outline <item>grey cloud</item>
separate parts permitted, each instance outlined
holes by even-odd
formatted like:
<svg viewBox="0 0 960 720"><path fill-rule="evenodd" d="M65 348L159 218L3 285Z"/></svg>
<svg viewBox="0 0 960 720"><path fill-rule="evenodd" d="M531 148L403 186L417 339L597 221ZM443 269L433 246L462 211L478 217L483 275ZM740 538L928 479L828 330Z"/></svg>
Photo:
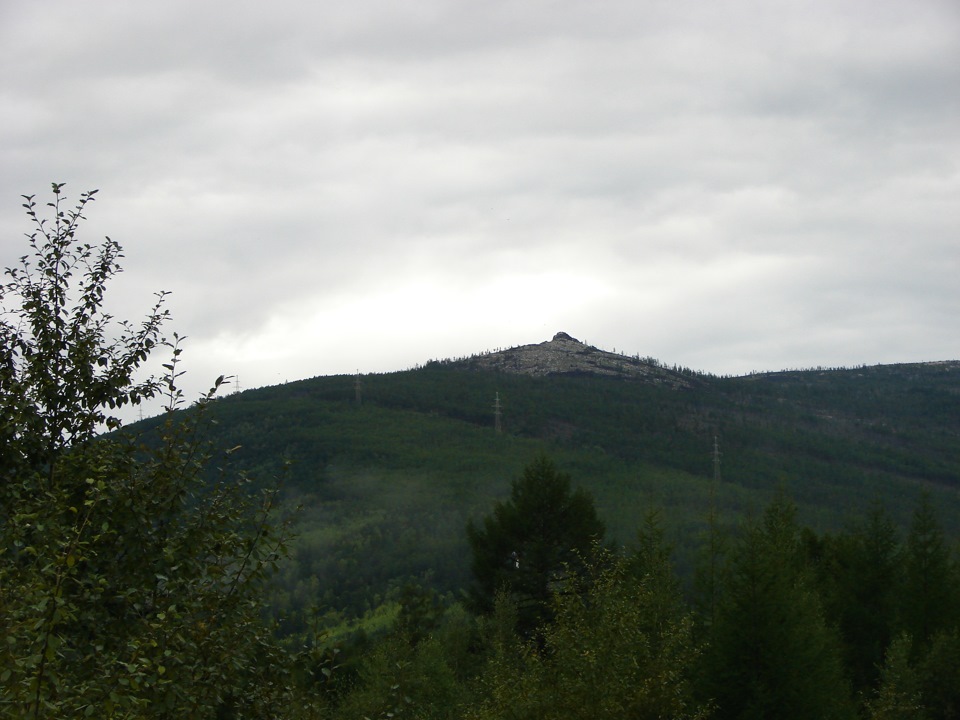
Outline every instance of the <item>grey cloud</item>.
<svg viewBox="0 0 960 720"><path fill-rule="evenodd" d="M72 191L100 186L101 198L89 214L92 237L108 234L124 243L129 258L121 292L136 308L148 289L172 288L178 320L206 350L277 343L276 327L327 322L366 355L379 325L401 307L411 312L402 362L415 352L436 356L536 340L562 329L600 344L720 372L810 362L878 361L935 352L956 356L956 276L960 139L954 120L960 103L960 14L949 2L758 3L417 2L402 4L366 0L352 3L172 3L128 7L102 2L4 7L0 56L15 72L0 81L0 158L8 171L0 181L0 232L16 238L24 229L18 194L45 191L50 180L67 180ZM311 351L291 340L289 352L345 358L342 345L318 344ZM499 293L516 294L515 312L485 299ZM569 292L550 283L578 283L579 303L569 303ZM444 295L432 306L416 294L428 287ZM394 305L378 313L367 297ZM309 361L283 360L302 370Z"/></svg>

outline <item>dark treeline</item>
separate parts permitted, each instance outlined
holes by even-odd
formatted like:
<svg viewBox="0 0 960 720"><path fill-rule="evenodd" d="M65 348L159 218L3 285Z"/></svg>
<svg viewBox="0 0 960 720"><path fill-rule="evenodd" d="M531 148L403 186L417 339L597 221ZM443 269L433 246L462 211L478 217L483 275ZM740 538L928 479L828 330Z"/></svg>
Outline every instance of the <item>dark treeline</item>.
<svg viewBox="0 0 960 720"><path fill-rule="evenodd" d="M686 588L676 575L658 513L650 513L630 545L619 550L590 541L597 521L564 532L554 523L567 502L585 502L550 462L543 458L527 468L512 492L472 533L474 588L465 603L447 602L428 589L409 584L397 597L392 622L372 637L361 633L340 640L335 663L321 681L331 717L387 717L402 711L418 718L620 718L624 717L805 718L954 718L960 702L960 569L928 496L921 496L904 537L881 504L842 532L818 534L798 523L795 504L783 494L731 535L714 528L702 536L694 582Z"/></svg>
<svg viewBox="0 0 960 720"><path fill-rule="evenodd" d="M289 502L303 505L292 546L294 561L283 566L271 599L291 631L304 628L301 610L317 601L345 621L358 619L398 596L405 584L416 583L453 598L470 579L464 528L508 491L508 481L542 448L592 493L614 541L628 543L648 506L661 507L677 570L684 583L690 583L711 495L718 525L730 533L746 512L759 513L781 486L791 494L803 523L820 533L839 529L870 511L871 504L882 497L898 529L907 528L918 485L928 487L949 535L957 534L960 504L955 489L960 472L960 418L955 371L936 367L897 367L719 380L712 386L691 391L677 391L601 377L536 378L475 372L440 365L419 371L364 378L362 403L356 402L353 376L322 378L225 397L210 409L218 424L209 431L219 447L242 447L231 456L257 478L283 477ZM503 404L503 435L493 433L493 399L498 392ZM719 442L721 481L711 492L714 440Z"/></svg>

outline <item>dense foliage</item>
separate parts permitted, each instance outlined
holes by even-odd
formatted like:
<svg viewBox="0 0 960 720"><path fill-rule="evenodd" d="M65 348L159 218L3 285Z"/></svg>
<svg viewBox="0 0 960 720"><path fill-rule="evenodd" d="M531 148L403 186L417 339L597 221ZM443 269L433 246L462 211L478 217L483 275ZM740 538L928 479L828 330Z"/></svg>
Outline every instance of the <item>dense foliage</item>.
<svg viewBox="0 0 960 720"><path fill-rule="evenodd" d="M483 678L484 700L465 714L469 718L583 719L590 720L651 717L683 719L707 717L710 703L696 700L692 682L699 651L694 639L692 616L684 610L667 573L651 571L638 573L631 559L599 551L566 588L553 592L553 620L543 627L543 637L536 642L514 639L496 644ZM504 595L499 602L510 602Z"/></svg>
<svg viewBox="0 0 960 720"><path fill-rule="evenodd" d="M839 651L839 643L827 621L804 558L793 505L780 498L770 505L760 522L748 524L731 556L717 613L709 633L710 641L701 679L704 685L703 694L718 703L717 718L732 718L853 718L851 692L845 678Z"/></svg>
<svg viewBox="0 0 960 720"><path fill-rule="evenodd" d="M72 210L65 209L61 185L54 185L53 220L41 218L31 197L24 204L36 230L29 238L31 250L0 289L4 312L0 333L0 453L0 713L7 717L212 717L227 711L258 718L286 692L269 658L277 655L275 643L260 618L261 586L282 545L269 517L273 493L259 500L235 477L211 483L202 474L208 452L196 434L200 418L216 387L189 413L169 416L149 448L125 433L98 438L99 429L120 427L110 410L165 391L171 412L181 401L176 384L179 349L174 343L165 379L134 380L137 369L162 340L163 296L138 329L121 323L119 332L101 308L106 284L119 269L120 246L108 239L99 249L79 242L75 233L93 193L84 194Z"/></svg>
<svg viewBox="0 0 960 720"><path fill-rule="evenodd" d="M518 598L505 593L496 598L493 613L470 619L457 604L438 614L434 605L420 615L429 630L412 639L409 621L396 624L371 642L344 642L340 674L346 681L330 697L333 717L387 717L390 713L429 718L594 718L599 717L840 718L937 720L957 717L960 664L960 629L954 611L960 601L958 559L951 555L938 581L949 595L947 602L930 608L926 620L938 630L927 636L910 629L913 592L909 559L920 531L942 533L921 498L906 539L888 535L889 523L879 506L870 520L835 534L819 535L797 524L795 504L781 494L756 518L746 519L718 557L717 610L711 617L682 593L656 514L649 516L631 546L615 553L596 547L563 582L551 585L551 612L531 637L518 623ZM863 579L884 577L884 593L860 611ZM839 572L852 552L861 564L856 574ZM864 659L876 655L878 663L865 673ZM358 657L359 669L350 670L350 656ZM897 558L895 571L890 575L890 558ZM880 551L871 549L880 538Z"/></svg>

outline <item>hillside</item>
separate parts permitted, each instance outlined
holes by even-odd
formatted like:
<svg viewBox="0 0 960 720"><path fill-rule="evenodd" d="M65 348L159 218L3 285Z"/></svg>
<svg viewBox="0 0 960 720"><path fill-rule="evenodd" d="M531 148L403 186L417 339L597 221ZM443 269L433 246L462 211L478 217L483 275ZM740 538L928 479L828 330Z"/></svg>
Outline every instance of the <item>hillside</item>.
<svg viewBox="0 0 960 720"><path fill-rule="evenodd" d="M669 371L650 359L628 357L605 351L585 344L563 332L558 332L550 341L517 347L502 351L473 357L457 364L475 370L482 370L540 377L554 375L585 375L629 379L676 389L692 387L692 382L678 373Z"/></svg>
<svg viewBox="0 0 960 720"><path fill-rule="evenodd" d="M960 362L782 372L725 378L669 368L649 359L629 358L585 345L561 332L550 341L384 375L322 377L226 396L213 405L212 440L222 448L237 448L228 458L267 484L283 477L288 498L303 504L293 562L284 570L277 602L294 607L317 601L360 615L411 578L454 593L470 573L463 530L467 519L485 514L532 457L544 450L593 495L614 539L628 544L648 510L661 510L681 567L688 569L711 503L730 529L745 515L758 512L777 491L786 490L798 503L802 521L819 530L838 528L876 501L882 501L904 526L923 489L933 495L948 531L957 535L960 512ZM495 432L495 401L503 432Z"/></svg>

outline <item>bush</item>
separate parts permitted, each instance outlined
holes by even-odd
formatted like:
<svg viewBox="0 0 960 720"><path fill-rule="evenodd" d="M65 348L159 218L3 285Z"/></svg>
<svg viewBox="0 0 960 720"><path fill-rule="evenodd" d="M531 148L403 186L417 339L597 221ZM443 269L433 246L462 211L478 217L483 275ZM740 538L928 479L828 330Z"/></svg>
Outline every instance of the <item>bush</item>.
<svg viewBox="0 0 960 720"><path fill-rule="evenodd" d="M0 712L9 717L266 717L287 694L283 662L260 618L260 586L283 547L281 535L271 524L272 492L254 497L239 477L206 484L200 474L211 455L199 436L205 408L224 379L220 378L192 410L175 412L183 400L177 387L179 339L167 343L159 332L167 317L163 293L140 326L115 322L102 308L106 284L120 269L121 246L108 238L100 248L77 242L76 231L95 192L85 193L72 211L63 209L62 185L53 185L52 219L40 218L32 196L23 205L36 230L28 237L33 255L24 256L0 289L3 311L0 323L0 638ZM167 397L168 418L149 448L123 430L113 411L162 393ZM166 344L174 354L163 378L137 381L135 375L153 350Z"/></svg>

